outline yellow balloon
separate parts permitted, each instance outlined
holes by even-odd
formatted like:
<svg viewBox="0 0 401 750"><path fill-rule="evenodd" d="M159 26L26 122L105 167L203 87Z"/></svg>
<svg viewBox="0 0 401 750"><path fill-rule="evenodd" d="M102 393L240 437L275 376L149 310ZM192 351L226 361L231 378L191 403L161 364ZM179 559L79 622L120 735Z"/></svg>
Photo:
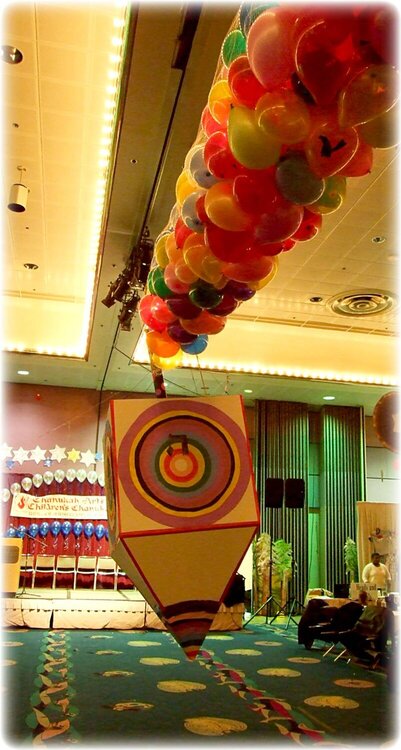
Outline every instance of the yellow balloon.
<svg viewBox="0 0 401 750"><path fill-rule="evenodd" d="M313 203L305 206L314 213L325 214L333 213L341 207L346 195L346 180L345 176L336 174L326 178L325 183L325 190L318 200Z"/></svg>
<svg viewBox="0 0 401 750"><path fill-rule="evenodd" d="M275 164L279 159L281 142L264 131L258 124L258 119L254 110L251 110L246 107L236 106L231 109L228 122L228 135L229 145L234 156L242 165L251 169L264 169Z"/></svg>
<svg viewBox="0 0 401 750"><path fill-rule="evenodd" d="M168 262L177 263L182 257L182 249L177 247L175 239L175 235L173 231L166 240L166 253L168 258Z"/></svg>
<svg viewBox="0 0 401 750"><path fill-rule="evenodd" d="M220 124L225 125L229 116L231 104L233 100L231 91L228 84L227 80L222 79L218 81L211 87L208 98L208 107L213 118Z"/></svg>
<svg viewBox="0 0 401 750"><path fill-rule="evenodd" d="M311 127L311 120L308 108L304 102L293 92L284 90L280 90L267 93L260 98L257 104L256 109L257 123L262 130L280 143L291 144L303 141L307 136Z"/></svg>
<svg viewBox="0 0 401 750"><path fill-rule="evenodd" d="M156 241L154 249L154 253L157 263L161 268L165 268L169 262L169 258L167 254L166 247L166 241L170 235L167 233L162 233Z"/></svg>
<svg viewBox="0 0 401 750"><path fill-rule="evenodd" d="M183 353L180 349L174 356L166 358L167 357L161 357L155 354L151 354L151 360L152 364L156 366L163 370L173 369L179 367L182 363Z"/></svg>
<svg viewBox="0 0 401 750"><path fill-rule="evenodd" d="M394 146L398 144L400 139L398 130L400 107L398 103L391 108L391 109L366 123L360 125L357 129L361 140L374 148L386 149Z"/></svg>
<svg viewBox="0 0 401 750"><path fill-rule="evenodd" d="M276 274L278 270L279 264L278 258L279 257L275 256L271 259L273 260L273 265L268 275L260 280L253 282L247 282L247 284L252 290L257 291L263 288L272 281Z"/></svg>
<svg viewBox="0 0 401 750"><path fill-rule="evenodd" d="M176 185L176 197L177 203L181 206L186 198L193 192L199 189L199 186L192 180L191 176L187 170L183 170L177 180Z"/></svg>
<svg viewBox="0 0 401 750"><path fill-rule="evenodd" d="M231 181L219 181L210 187L207 191L205 198L205 211L209 218L216 226L229 231L242 231L248 229L252 226L252 219L251 215L242 210L235 198L233 194Z"/></svg>

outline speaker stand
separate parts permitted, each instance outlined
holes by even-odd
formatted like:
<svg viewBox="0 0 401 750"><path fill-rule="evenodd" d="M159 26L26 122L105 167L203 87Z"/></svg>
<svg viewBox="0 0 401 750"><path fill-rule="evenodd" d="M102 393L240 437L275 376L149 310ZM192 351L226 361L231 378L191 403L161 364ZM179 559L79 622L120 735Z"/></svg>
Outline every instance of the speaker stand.
<svg viewBox="0 0 401 750"><path fill-rule="evenodd" d="M270 622L271 625L276 618L282 614L287 616L287 622L284 630L288 630L289 624L291 620L295 625L298 625L297 621L293 618L293 613L296 607L303 609L306 608L294 597L290 597L284 605L280 607L279 611L278 611Z"/></svg>
<svg viewBox="0 0 401 750"><path fill-rule="evenodd" d="M263 603L249 619L244 623L243 628L245 628L258 614L264 607L268 607L268 606L272 601L277 607L281 607L278 601L272 596L274 595L270 595L267 600ZM266 612L265 623L265 625L269 625L268 620L269 615L268 614L268 609ZM276 614L275 617L277 616Z"/></svg>

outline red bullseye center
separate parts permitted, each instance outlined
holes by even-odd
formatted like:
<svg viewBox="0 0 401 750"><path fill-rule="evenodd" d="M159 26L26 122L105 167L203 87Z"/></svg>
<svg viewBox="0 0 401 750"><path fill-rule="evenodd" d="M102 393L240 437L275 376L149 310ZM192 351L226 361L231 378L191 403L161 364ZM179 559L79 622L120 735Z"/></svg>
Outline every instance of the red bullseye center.
<svg viewBox="0 0 401 750"><path fill-rule="evenodd" d="M179 480L184 481L190 480L196 476L198 471L198 464L193 454L189 453L184 454L182 449L174 449L171 455L166 455L165 465L164 467L166 475L175 481Z"/></svg>

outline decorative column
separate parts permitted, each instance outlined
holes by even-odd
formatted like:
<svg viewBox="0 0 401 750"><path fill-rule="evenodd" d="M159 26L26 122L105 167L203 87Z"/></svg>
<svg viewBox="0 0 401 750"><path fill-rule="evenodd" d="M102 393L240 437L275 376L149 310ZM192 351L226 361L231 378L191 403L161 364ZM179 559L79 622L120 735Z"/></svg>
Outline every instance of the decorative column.
<svg viewBox="0 0 401 750"><path fill-rule="evenodd" d="M322 519L320 545L322 557L322 568L325 574L325 585L332 591L336 583L346 582L346 576L344 558L344 546L348 536L356 542L356 502L366 500L365 451L365 426L363 409L359 407L340 407L327 406L321 410L321 449L320 506Z"/></svg>
<svg viewBox="0 0 401 750"><path fill-rule="evenodd" d="M307 588L308 574L308 522L307 493L309 434L308 408L306 404L292 402L270 401L257 401L255 405L256 415L255 446L254 463L256 483L260 501L261 532L268 532L271 536L272 541L281 538L292 544L294 559L293 579L290 585L290 594L303 603ZM284 479L294 478L303 479L305 483L305 500L303 508L276 508L266 507L266 478L280 478Z"/></svg>

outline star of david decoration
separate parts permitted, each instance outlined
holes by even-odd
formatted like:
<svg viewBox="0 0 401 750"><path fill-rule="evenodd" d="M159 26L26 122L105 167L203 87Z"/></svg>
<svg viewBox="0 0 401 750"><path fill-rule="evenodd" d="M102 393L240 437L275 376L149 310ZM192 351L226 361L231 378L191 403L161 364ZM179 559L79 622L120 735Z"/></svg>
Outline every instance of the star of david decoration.
<svg viewBox="0 0 401 750"><path fill-rule="evenodd" d="M143 399L111 401L103 445L108 519L112 555L133 581L190 659L195 658L218 610L220 604L259 525L259 513L241 397L225 396L215 398L147 400Z"/></svg>

